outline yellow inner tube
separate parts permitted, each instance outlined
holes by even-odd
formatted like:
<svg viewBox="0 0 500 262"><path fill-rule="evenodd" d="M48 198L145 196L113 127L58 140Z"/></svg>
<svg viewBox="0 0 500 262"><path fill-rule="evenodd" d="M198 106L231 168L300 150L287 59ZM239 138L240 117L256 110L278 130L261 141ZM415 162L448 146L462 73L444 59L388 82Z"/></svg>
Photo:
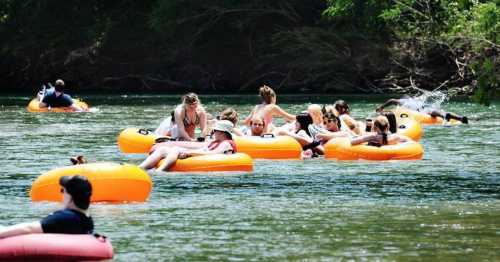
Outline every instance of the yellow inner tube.
<svg viewBox="0 0 500 262"><path fill-rule="evenodd" d="M185 159L181 159L177 160L175 164L168 171L183 172L201 172L224 171L253 171L253 161L251 157L246 154L242 153L237 153L235 154L215 154L199 156L190 157ZM158 163L158 167L162 164L164 160L163 160Z"/></svg>
<svg viewBox="0 0 500 262"><path fill-rule="evenodd" d="M423 129L420 123L417 121L411 118L397 118L397 123L398 127L397 130L397 134L405 136L410 138L415 141L419 141L423 135Z"/></svg>
<svg viewBox="0 0 500 262"><path fill-rule="evenodd" d="M39 105L39 101L35 98L30 101L30 102L27 107L28 112L74 112L73 108L67 107L52 107L49 111L48 108L40 108ZM89 109L89 107L87 103L78 99L73 99L73 102L77 105L83 109Z"/></svg>
<svg viewBox="0 0 500 262"><path fill-rule="evenodd" d="M241 137L233 135L234 141L236 144L238 152L248 154L251 158L270 159L300 159L302 149L299 143L294 139L288 136L266 137L253 137L249 136ZM118 137L118 145L120 150L125 153L148 153L158 137L150 132L136 128L127 128L120 133Z"/></svg>
<svg viewBox="0 0 500 262"><path fill-rule="evenodd" d="M325 159L350 160L375 160L379 161L386 160L417 160L422 159L423 153L424 152L423 148L419 143L412 141L401 143L394 145L387 145L379 147L364 145L366 144L352 146L349 138L336 138L329 141L325 146Z"/></svg>
<svg viewBox="0 0 500 262"><path fill-rule="evenodd" d="M30 192L32 201L62 201L59 182L60 177L68 175L81 175L86 177L92 185L93 190L91 200L93 202L131 202L133 201L142 202L146 200L151 192L152 184L151 180L147 173L139 167L134 165L103 162L104 163L93 163L56 168L41 175L33 182Z"/></svg>

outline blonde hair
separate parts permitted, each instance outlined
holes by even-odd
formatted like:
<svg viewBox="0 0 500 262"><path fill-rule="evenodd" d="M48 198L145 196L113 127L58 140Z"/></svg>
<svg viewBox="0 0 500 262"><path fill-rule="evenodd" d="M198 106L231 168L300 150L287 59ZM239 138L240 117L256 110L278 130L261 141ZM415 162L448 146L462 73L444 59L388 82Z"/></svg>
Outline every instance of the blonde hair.
<svg viewBox="0 0 500 262"><path fill-rule="evenodd" d="M220 114L220 120L227 120L233 123L234 126L236 126L238 122L238 113L231 107L224 109Z"/></svg>
<svg viewBox="0 0 500 262"><path fill-rule="evenodd" d="M197 102L198 104L197 111L200 112L204 111L204 108L201 103L196 93L191 92L182 96L181 100L184 107L186 107L191 104Z"/></svg>
<svg viewBox="0 0 500 262"><path fill-rule="evenodd" d="M270 104L272 102L272 98L275 98L276 96L276 94L274 90L268 86L266 85L264 85L259 89L259 93L261 97L265 102L266 104Z"/></svg>
<svg viewBox="0 0 500 262"><path fill-rule="evenodd" d="M317 124L318 123L322 123L323 119L323 115L321 106L317 104L313 104L309 105L307 110L313 121L313 123Z"/></svg>
<svg viewBox="0 0 500 262"><path fill-rule="evenodd" d="M383 141L382 142L383 145L386 145L388 142L387 138L389 129L389 122L386 116L381 115L375 118L374 125L382 134Z"/></svg>

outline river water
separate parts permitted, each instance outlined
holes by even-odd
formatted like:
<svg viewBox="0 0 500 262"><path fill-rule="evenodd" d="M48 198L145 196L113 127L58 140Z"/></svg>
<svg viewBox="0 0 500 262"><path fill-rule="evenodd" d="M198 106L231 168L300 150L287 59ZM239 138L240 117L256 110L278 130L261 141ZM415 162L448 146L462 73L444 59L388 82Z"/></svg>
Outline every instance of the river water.
<svg viewBox="0 0 500 262"><path fill-rule="evenodd" d="M301 161L282 161L256 160L253 173L174 174L153 177L153 190L147 203L93 204L91 210L97 232L108 236L114 245L116 261L192 260L254 261L259 260L424 260L453 261L500 260L500 105L498 101L487 107L463 101L453 101L443 105L444 109L470 116L470 125L451 127L438 126L426 127L422 141L425 151L423 160L411 162L341 162L316 159ZM84 99L97 110L91 113L57 114L29 114L25 108L30 98L25 96L0 96L0 226L36 220L61 207L59 203L32 203L28 193L33 180L43 172L69 164L69 157L83 153L90 162L111 161L138 164L145 156L121 154L116 144L117 133L130 126L154 128L179 101L179 96L89 95ZM202 102L209 112L215 113L228 106L236 108L242 119L258 101L258 96L202 96ZM331 103L338 97L319 95L315 96L278 96L278 104L291 113L297 113L305 109L310 102ZM342 97L350 103L353 116L362 120L384 97Z"/></svg>

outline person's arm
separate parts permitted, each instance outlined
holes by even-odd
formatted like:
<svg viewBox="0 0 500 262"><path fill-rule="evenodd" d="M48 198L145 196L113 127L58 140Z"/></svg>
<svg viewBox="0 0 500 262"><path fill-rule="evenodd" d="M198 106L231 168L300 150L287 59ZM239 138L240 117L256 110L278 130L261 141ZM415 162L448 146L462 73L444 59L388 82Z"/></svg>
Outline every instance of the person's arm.
<svg viewBox="0 0 500 262"><path fill-rule="evenodd" d="M282 109L277 105L273 105L272 109L271 110L272 114L284 118L287 122L291 122L296 120L296 116L288 113Z"/></svg>
<svg viewBox="0 0 500 262"><path fill-rule="evenodd" d="M388 143L389 144L394 145L392 144L404 143L412 139L397 134L393 134L391 135L390 135Z"/></svg>
<svg viewBox="0 0 500 262"><path fill-rule="evenodd" d="M73 111L78 112L89 111L87 110L83 108L82 108L75 103L73 103L68 107L71 108Z"/></svg>
<svg viewBox="0 0 500 262"><path fill-rule="evenodd" d="M0 239L14 236L27 234L38 233L43 233L43 230L40 222L36 220L36 222L23 223L10 226L2 228L0 228Z"/></svg>
<svg viewBox="0 0 500 262"><path fill-rule="evenodd" d="M313 138L312 138L303 130L301 130L297 133L290 132L290 134L289 135L293 137L295 139L302 145L308 144L313 142Z"/></svg>
<svg viewBox="0 0 500 262"><path fill-rule="evenodd" d="M359 123L349 115L345 114L342 118L343 124L344 124L351 130L354 135L360 135L361 133L361 131L359 127Z"/></svg>
<svg viewBox="0 0 500 262"><path fill-rule="evenodd" d="M221 154L229 150L233 150L232 145L231 147L230 143L223 141L218 147L213 150L188 150L183 153L188 157L193 156L205 155L216 154Z"/></svg>
<svg viewBox="0 0 500 262"><path fill-rule="evenodd" d="M49 106L47 104L43 102L39 102L38 104L39 108L45 108Z"/></svg>
<svg viewBox="0 0 500 262"><path fill-rule="evenodd" d="M330 140L331 139L339 137L346 137L349 135L345 132L341 131L337 132L332 132L328 131L326 132L318 133L317 136L317 138L325 142Z"/></svg>
<svg viewBox="0 0 500 262"><path fill-rule="evenodd" d="M390 99L388 100L383 104L376 108L377 113L378 112L382 111L385 107L393 105L401 105L401 101L400 103L399 99Z"/></svg>
<svg viewBox="0 0 500 262"><path fill-rule="evenodd" d="M232 134L236 135L237 136L244 136L244 133L238 128L236 127L232 129Z"/></svg>
<svg viewBox="0 0 500 262"><path fill-rule="evenodd" d="M356 145L364 143L369 141L374 138L374 135L363 135L365 136L360 136L352 139L351 141L351 145Z"/></svg>
<svg viewBox="0 0 500 262"><path fill-rule="evenodd" d="M177 126L180 138L183 138L189 141L196 141L195 139L190 137L185 130L185 127L183 122L184 116L182 116L183 108L180 106L179 106L175 109L174 114L175 122ZM184 113L185 115L185 111L184 109Z"/></svg>
<svg viewBox="0 0 500 262"><path fill-rule="evenodd" d="M207 136L209 131L208 130L207 118L207 114L204 109L200 113L200 126L201 132L200 136L204 138Z"/></svg>
<svg viewBox="0 0 500 262"><path fill-rule="evenodd" d="M306 134L306 132L302 130L297 133L286 131L288 130L279 129L279 130L275 132L278 136L289 136L293 138L298 141L301 145L305 145L313 142L313 140L310 136Z"/></svg>

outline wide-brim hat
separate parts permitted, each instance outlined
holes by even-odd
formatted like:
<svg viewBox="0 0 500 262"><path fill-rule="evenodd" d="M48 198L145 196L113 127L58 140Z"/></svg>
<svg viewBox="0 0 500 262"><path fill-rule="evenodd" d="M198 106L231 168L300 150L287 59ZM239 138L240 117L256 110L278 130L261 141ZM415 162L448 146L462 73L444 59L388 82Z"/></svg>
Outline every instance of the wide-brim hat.
<svg viewBox="0 0 500 262"><path fill-rule="evenodd" d="M213 128L214 131L219 131L226 132L232 140L232 135L231 133L234 127L233 123L227 120L220 120L216 122Z"/></svg>

